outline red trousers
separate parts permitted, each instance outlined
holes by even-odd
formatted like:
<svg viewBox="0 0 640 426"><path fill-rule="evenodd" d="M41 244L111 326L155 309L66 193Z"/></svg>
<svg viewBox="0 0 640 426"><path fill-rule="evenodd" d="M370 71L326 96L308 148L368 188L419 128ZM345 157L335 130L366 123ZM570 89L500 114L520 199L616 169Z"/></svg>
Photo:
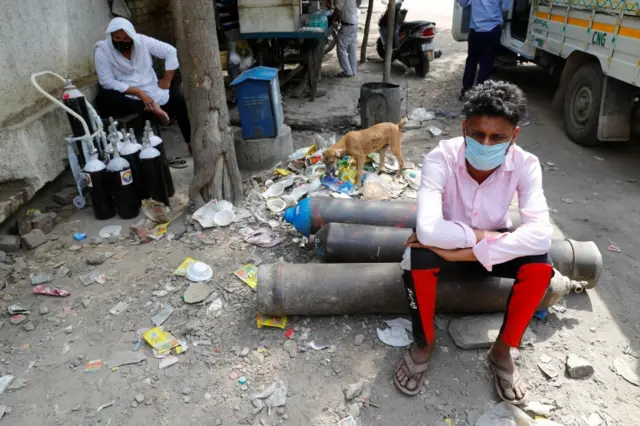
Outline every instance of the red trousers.
<svg viewBox="0 0 640 426"><path fill-rule="evenodd" d="M404 272L404 282L412 318L414 339L420 347L434 343L434 329L433 322L435 310L437 281L440 274L450 268L471 276L490 276L515 279L509 298L500 335L502 340L511 347L518 347L522 337L537 307L543 298L553 275L553 269L547 255L521 257L498 265L494 265L490 273L479 262L448 262L427 249L411 249L411 270Z"/></svg>

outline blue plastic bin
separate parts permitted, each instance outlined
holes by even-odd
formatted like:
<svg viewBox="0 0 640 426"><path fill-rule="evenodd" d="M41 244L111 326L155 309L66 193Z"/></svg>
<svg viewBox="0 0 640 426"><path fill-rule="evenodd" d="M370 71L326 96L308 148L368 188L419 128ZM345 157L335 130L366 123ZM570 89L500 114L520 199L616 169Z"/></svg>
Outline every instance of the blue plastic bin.
<svg viewBox="0 0 640 426"><path fill-rule="evenodd" d="M240 118L242 134L245 140L276 137L284 119L283 109L278 76L278 69L262 66L246 70L231 83L236 88L236 95Z"/></svg>

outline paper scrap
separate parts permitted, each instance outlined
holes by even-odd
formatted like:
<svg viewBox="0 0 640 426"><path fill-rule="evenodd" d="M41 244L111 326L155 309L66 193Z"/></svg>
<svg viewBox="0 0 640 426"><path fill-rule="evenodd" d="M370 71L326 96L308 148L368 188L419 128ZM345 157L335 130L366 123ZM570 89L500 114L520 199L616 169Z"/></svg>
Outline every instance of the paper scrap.
<svg viewBox="0 0 640 426"><path fill-rule="evenodd" d="M247 264L238 270L234 272L234 275L244 282L246 284L253 289L255 289L257 285L257 281L258 267L251 264Z"/></svg>
<svg viewBox="0 0 640 426"><path fill-rule="evenodd" d="M388 345L396 347L405 347L413 342L413 338L406 332L412 332L412 326L411 321L403 318L396 318L396 319L385 321L389 328L383 330L377 327L377 335L381 341Z"/></svg>
<svg viewBox="0 0 640 426"><path fill-rule="evenodd" d="M160 353L166 352L179 345L180 344L179 340L167 332L158 327L155 327L143 333L143 337L145 341Z"/></svg>
<svg viewBox="0 0 640 426"><path fill-rule="evenodd" d="M159 368L162 369L169 367L179 362L179 358L175 356L171 355L165 358L161 359L159 363Z"/></svg>
<svg viewBox="0 0 640 426"><path fill-rule="evenodd" d="M188 257L179 265L179 267L174 271L174 275L183 277L186 276L186 273L189 266L193 263L197 262L198 261L192 258Z"/></svg>
<svg viewBox="0 0 640 426"><path fill-rule="evenodd" d="M357 424L353 416L349 416L349 417L343 419L338 422L338 426L357 426Z"/></svg>
<svg viewBox="0 0 640 426"><path fill-rule="evenodd" d="M87 373L91 373L99 371L103 364L103 361L100 359L96 360L92 360L86 363L85 366L84 372Z"/></svg>
<svg viewBox="0 0 640 426"><path fill-rule="evenodd" d="M128 303L124 302L121 301L112 308L111 308L109 312L113 315L117 316L121 314L126 311L128 307Z"/></svg>
<svg viewBox="0 0 640 426"><path fill-rule="evenodd" d="M264 317L258 314L257 317L257 327L262 328L266 326L268 327L272 327L284 329L287 323L287 316L279 317Z"/></svg>
<svg viewBox="0 0 640 426"><path fill-rule="evenodd" d="M154 316L151 319L152 324L156 326L160 326L161 325L167 320L174 310L174 308L170 305L166 305L163 309Z"/></svg>

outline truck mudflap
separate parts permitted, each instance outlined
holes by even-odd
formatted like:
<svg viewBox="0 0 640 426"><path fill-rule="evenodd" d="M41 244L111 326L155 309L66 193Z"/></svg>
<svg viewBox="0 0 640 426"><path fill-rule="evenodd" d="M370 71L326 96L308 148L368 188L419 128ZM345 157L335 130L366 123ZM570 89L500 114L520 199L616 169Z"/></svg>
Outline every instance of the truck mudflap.
<svg viewBox="0 0 640 426"><path fill-rule="evenodd" d="M598 139L603 142L608 141L626 141L630 139L631 131L632 110L633 104L637 95L637 88L626 83L611 77L605 76L601 101L600 111L598 123Z"/></svg>

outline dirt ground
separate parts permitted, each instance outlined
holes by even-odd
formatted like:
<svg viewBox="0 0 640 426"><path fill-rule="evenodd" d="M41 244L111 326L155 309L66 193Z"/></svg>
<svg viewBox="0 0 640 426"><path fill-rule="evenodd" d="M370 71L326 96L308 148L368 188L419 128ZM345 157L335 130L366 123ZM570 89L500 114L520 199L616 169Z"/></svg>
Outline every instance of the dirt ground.
<svg viewBox="0 0 640 426"><path fill-rule="evenodd" d="M54 228L47 243L34 250L7 255L3 267L10 269L7 287L0 292L1 312L16 303L31 310L23 324L12 325L7 315L0 324L0 375L14 375L13 383L0 396L0 403L7 411L0 425L194 424L215 425L337 425L339 420L353 413L360 425L473 425L480 414L497 404L486 360L486 350L458 350L442 325L436 332L438 350L428 371L428 380L421 395L407 399L394 388L391 376L403 350L384 345L375 333L385 318L377 316L346 316L322 318L289 317L299 348L305 347L303 338L332 345L332 350L290 352L282 329L256 327L254 291L231 274L251 258L260 258L264 264L279 261L305 263L313 260L309 252L299 247L299 236L284 227L277 228L285 241L275 248L263 249L245 243L237 230L254 224L247 220L222 229L200 231L184 225L182 218L172 222L168 231L175 239L136 245L127 239L113 242L96 237L104 225L120 224L126 229L132 221L94 221L90 211L77 211ZM517 362L529 387L530 399L554 406L549 419L566 426L640 425L640 389L617 375L614 361L620 359L640 375L640 284L638 279L640 235L632 230L640 223L636 199L640 194L640 149L635 143L608 145L587 150L572 143L565 135L560 115L549 108L554 90L544 72L531 66L495 73L497 77L520 84L529 98L530 124L522 129L517 143L537 155L546 167L544 184L554 223L569 238L595 241L603 255L605 267L597 287L585 293L568 295L564 312L552 310L547 319L531 321L536 343L521 348ZM394 80L408 89L408 112L417 107L455 111L466 47L450 39L451 1L413 1L405 2L411 10L409 19L435 19L441 31L437 39L444 53L423 81L394 64ZM326 119L325 137L345 130L330 127L331 115L357 117L356 107L360 83L381 80L382 63L373 59L360 67L357 79L332 79L338 69L334 52L324 62L322 87L329 91L314 103L286 99L285 113L292 121ZM189 345L177 364L161 370L158 361L145 346L139 350L147 357L142 362L113 369L106 364L116 352L133 350L138 329L151 327L150 318L169 303L175 310L163 326ZM172 273L187 256L211 264L214 275L209 284L224 303L221 309L208 315L207 306L185 304L181 298L189 284ZM52 283L72 292L67 299L32 295L29 274L56 267L69 269L68 276ZM249 395L271 385L277 379L287 386L286 406L270 413L265 409L256 415ZM424 132L404 142L404 156L419 165L422 155L439 142ZM580 355L594 367L594 374L580 381L565 375L565 360L568 354ZM346 402L342 387L366 379L374 406ZM172 154L186 154L175 128L162 133ZM459 118L430 121L445 132L442 137L459 135ZM173 173L182 198L192 171L190 167ZM85 286L79 278L95 270L105 275L106 282ZM561 373L549 382L536 365L543 359ZM311 132L295 131L295 148L310 145ZM106 251L113 255L103 263L90 267L86 259ZM52 204L49 193L39 196L30 207L44 209ZM96 372L84 372L86 362L101 359L105 364ZM129 305L119 316L109 312L119 301ZM89 236L79 243L71 237L77 230ZM375 58L375 37L370 37L369 57ZM242 386L236 376L244 376L248 382ZM619 252L608 251L610 244L620 248Z"/></svg>

